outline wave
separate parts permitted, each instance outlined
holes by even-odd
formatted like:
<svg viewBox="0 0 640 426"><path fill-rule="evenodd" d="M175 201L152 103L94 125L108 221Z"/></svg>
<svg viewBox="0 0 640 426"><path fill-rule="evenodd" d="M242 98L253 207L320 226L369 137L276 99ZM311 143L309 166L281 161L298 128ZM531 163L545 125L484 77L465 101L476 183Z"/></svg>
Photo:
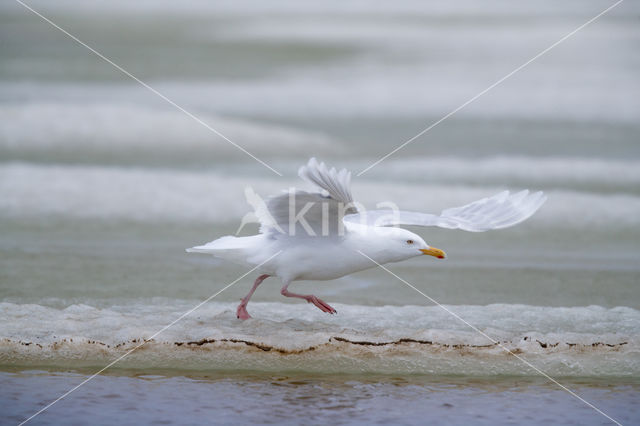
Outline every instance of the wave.
<svg viewBox="0 0 640 426"><path fill-rule="evenodd" d="M168 37L186 51L186 58L203 56L202 44L212 49L218 44L227 47L214 62L224 62L228 67L222 76L204 71L199 77L211 83L175 81L179 76L189 81L187 67L181 67L179 74L152 74L175 79L173 83L159 82L163 87L191 105L208 105L211 110L282 118L301 117L312 120L321 117L339 119L368 116L374 119L416 117L425 120L425 126L462 104L566 32L587 13L578 3L558 11L558 5L531 7L500 2L480 8L470 2L449 6L443 1L430 6L413 1L366 7L366 14L360 4L345 6L340 2L299 6L289 1L266 7L257 1L248 6L192 4L188 6L166 2L100 6L108 15L122 20L124 26L135 25L139 12L171 16L197 15L197 20L187 19L176 23L175 33L168 33L161 20L145 21L145 30ZM640 101L630 94L637 91L636 69L627 62L634 57L635 21L612 14L615 25L592 27L590 39L577 39L570 52L572 61L553 55L545 56L545 67L532 67L458 113L457 117L514 117L525 120L538 119L553 121L608 122L635 125L640 115ZM6 67L10 76L25 86L52 75L32 71L37 68L58 69L63 80L78 74L78 62L65 65L58 55L40 55L36 60L27 54L17 55L10 51ZM61 84L53 98L88 99L105 94L122 99L135 99L129 84L97 88L78 84L72 94ZM85 8L66 1L55 5L39 4L42 9L87 26L103 23L92 8ZM242 78L242 71L255 63L242 61L242 45L254 45L259 61L257 67L268 69L277 63L278 72L257 74L262 78ZM46 97L47 88L16 88L16 81L9 81L0 91L23 100L32 91ZM103 34L114 50L124 56L130 51L113 37L122 29L105 26ZM154 58L176 58L175 53L167 48L166 54L156 57L158 46L138 35L132 41L151 48L148 53ZM135 69L152 69L148 61L131 56L127 65ZM96 73L88 62L86 75L91 79L109 78ZM193 59L192 63L215 71L218 67ZM590 61L595 51L603 60L596 65ZM316 55L300 53L318 47L324 48ZM275 47L282 49L271 55L259 51ZM612 39L617 40L616 49L609 48ZM616 84L611 84L611 75L616 75Z"/></svg>
<svg viewBox="0 0 640 426"><path fill-rule="evenodd" d="M447 63L434 70L430 62L407 69L388 68L379 73L372 73L367 64L356 64L327 66L320 71L305 69L295 64L279 64L289 68L279 76L256 80L222 80L185 82L167 81L162 83L163 93L178 95L188 110L201 108L233 116L257 116L279 121L349 120L366 118L374 120L419 120L417 132L457 107L491 83L505 69L511 69L511 64L506 64L499 70L480 69L473 75L463 72L454 64ZM532 81L545 80L548 76L531 77L510 90L492 92L491 101L479 105L471 105L456 114L456 118L477 120L512 119L528 122L575 123L582 125L607 123L635 128L640 112L640 103L628 95L628 88L635 86L634 73L623 73L620 89L612 90L608 79L558 86L558 81L549 81L547 88L535 87ZM106 89L98 85L75 85L63 86L67 91L78 92L78 97L89 103L105 91L107 97L133 100L130 83ZM47 86L41 89L36 82L27 86L19 86L0 90L20 99L30 96L32 91L55 99L73 99L64 89ZM584 86L590 84L588 96L599 101L584 102ZM567 70L560 68L556 71L569 77ZM608 106L619 105L618 110ZM421 95L416 96L417 87Z"/></svg>
<svg viewBox="0 0 640 426"><path fill-rule="evenodd" d="M225 222L237 221L250 210L244 198L244 188L250 184L262 197L278 194L282 189L301 184L297 178L241 177L224 173L80 166L51 166L11 163L0 165L0 215L7 217L78 218L147 221L155 222L174 221ZM533 226L579 228L598 226L608 229L627 229L640 223L640 196L625 194L598 194L575 191L552 190L547 192L549 200L537 215L528 222ZM431 212L437 212L448 207L464 204L496 193L505 187L482 187L447 184L401 184L363 179L355 182L353 192L356 198L370 209L383 200L391 200L403 209Z"/></svg>
<svg viewBox="0 0 640 426"><path fill-rule="evenodd" d="M429 306L380 307L336 305L339 315L329 318L303 304L252 303L252 313L258 318L243 322L235 318L235 305L227 303L209 303L158 335L154 334L197 303L178 301L166 305L132 304L100 309L85 305L73 305L61 310L39 305L1 303L0 364L7 366L102 366L153 337L117 364L122 368L234 369L276 371L416 373L499 375L537 375L504 349L518 354L549 374L564 376L633 376L640 373L640 311L622 307L610 309L595 306L566 308L537 307L520 305L447 306L453 311L500 343L494 343L437 307Z"/></svg>
<svg viewBox="0 0 640 426"><path fill-rule="evenodd" d="M368 172L369 177L375 178L419 182L449 182L480 185L494 184L530 187L534 186L541 189L558 188L613 192L637 192L640 185L640 161L635 160L595 159L583 158L498 156L485 158L425 157L413 158L409 160L389 160L381 167L377 167Z"/></svg>
<svg viewBox="0 0 640 426"><path fill-rule="evenodd" d="M278 0L265 4L259 1L250 2L251 7L233 2L211 2L204 0L195 0L183 5L167 0L144 0L134 3L124 0L116 0L106 3L100 3L92 7L69 0L62 0L54 3L39 2L38 9L55 12L60 11L71 15L76 14L82 16L88 13L92 15L97 11L112 13L140 13L147 17L151 10L156 13L165 13L173 16L177 14L188 14L200 17L207 14L218 15L225 12L235 15L258 15L286 13L325 14L330 12L348 15L362 13L361 5L336 1L304 4L290 0ZM582 3L576 0L556 5L552 3L543 3L534 6L527 3L513 3L508 10L503 2L494 0L481 5L469 0L464 0L453 5L446 2L425 3L413 0L408 0L392 3L373 3L367 6L367 14L386 16L393 13L412 16L418 15L445 17L450 17L452 13L487 16L504 15L509 16L515 12L544 17L557 15L559 10L566 14L574 14L578 17L582 16L576 10L575 6ZM2 3L0 10L16 9L15 5Z"/></svg>
<svg viewBox="0 0 640 426"><path fill-rule="evenodd" d="M181 155L190 162L203 157L211 161L240 152L237 147L207 129L179 111L153 108L130 104L86 104L58 102L36 102L32 103L8 103L0 105L0 113L4 118L0 123L0 150L8 156L34 158L37 154L49 161L66 158L91 162L99 159L129 163L132 157L138 162L153 162L163 158L173 164L180 161ZM196 114L204 121L236 143L255 154L271 154L276 150L279 154L289 156L311 152L340 151L329 137L316 132L299 130L279 125L267 124L206 114Z"/></svg>
<svg viewBox="0 0 640 426"><path fill-rule="evenodd" d="M224 116L259 117L280 122L320 123L330 129L335 123L366 120L356 125L365 126L368 120L400 125L394 139L410 130L416 133L459 106L513 67L512 63L477 68L474 74L469 74L454 61L445 61L437 66L427 59L400 68L393 66L374 71L367 62L351 61L342 64L339 53L335 53L334 64L328 63L320 69L274 59L268 66L283 69L276 75L257 80L224 78L184 82L167 79L154 85L170 98L179 99L181 105L207 122L241 143L247 131L239 131L225 121ZM123 130L116 131L106 123L112 116L122 118L111 122L116 127L124 123L131 126L128 136L137 136L134 132L163 138L163 133L143 125L148 122L179 140L196 137L210 141L212 135L178 111L148 107L147 113L140 105L153 104L154 95L132 91L132 83L106 85L98 83L43 83L35 82L0 83L0 93L8 100L30 100L7 105L2 114L21 118L21 112L42 111L43 121L32 119L38 115L27 117L29 128L42 128L58 132L57 119L66 120L79 129L68 129L69 136L93 138L100 133L122 138ZM637 132L640 102L629 95L630 88L635 87L634 73L614 68L620 75L621 82L612 89L606 70L596 79L565 69L566 63L556 64L555 74L532 75L520 82L511 81L512 89L493 91L489 99L461 110L454 118L473 121L514 120L522 123L564 123L570 126L583 126L603 130L603 140L607 140L607 125L628 128L630 133ZM309 132L323 143L328 137L318 132ZM97 130L87 135L80 131L90 125ZM580 79L569 84L558 83L572 76ZM96 99L108 99L111 105L96 104ZM2 120L10 131L14 128L10 120ZM61 118L50 112L56 107L60 108ZM227 40L230 46L247 40ZM582 152L579 140L574 152ZM249 144L259 150L259 145L247 140ZM257 37L255 43L264 42L264 37ZM50 67L61 67L55 61ZM539 137L548 137L543 131ZM85 104L88 111L81 112Z"/></svg>

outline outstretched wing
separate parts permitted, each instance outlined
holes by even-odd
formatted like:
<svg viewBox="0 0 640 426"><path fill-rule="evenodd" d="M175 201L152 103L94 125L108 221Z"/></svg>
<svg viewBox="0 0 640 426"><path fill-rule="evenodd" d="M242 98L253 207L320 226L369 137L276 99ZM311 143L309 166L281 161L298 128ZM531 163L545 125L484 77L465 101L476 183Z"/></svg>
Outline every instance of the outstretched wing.
<svg viewBox="0 0 640 426"><path fill-rule="evenodd" d="M527 190L511 195L508 190L491 197L485 198L460 207L445 209L438 215L415 212L384 210L374 210L345 216L345 220L375 226L403 225L434 226L451 229L459 229L474 232L481 232L494 229L501 229L516 225L533 215L542 205L546 201L546 197L541 191L531 194Z"/></svg>

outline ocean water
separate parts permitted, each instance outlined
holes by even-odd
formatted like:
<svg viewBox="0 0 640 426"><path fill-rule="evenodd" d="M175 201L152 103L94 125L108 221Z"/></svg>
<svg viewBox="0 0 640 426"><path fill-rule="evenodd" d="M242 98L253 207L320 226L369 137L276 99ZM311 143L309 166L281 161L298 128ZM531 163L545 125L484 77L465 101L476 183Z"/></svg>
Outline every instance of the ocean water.
<svg viewBox="0 0 640 426"><path fill-rule="evenodd" d="M282 173L278 176L14 2L0 4L0 423L19 423L128 351L139 348L32 420L43 424L76 423L362 423L525 423L608 424L607 419L523 362L529 362L622 424L639 423L640 353L640 94L637 4L625 2L403 149L360 176L354 175L609 6L601 1L555 3L469 2L317 3L112 2L96 5L67 1L53 3L33 1L33 7ZM264 197L301 184L295 171L312 156L354 172L353 196L369 208L388 200L407 210L435 212L509 189L545 190L549 200L534 217L513 229L477 234L439 229L411 229L448 254L447 260L413 259L388 268L469 323L461 321L379 268L332 281L295 283L293 288L320 296L338 310L331 317L307 304L282 298L276 278L265 280L248 305L253 320L239 322L234 309L256 276L249 275L161 333L157 332L246 272L244 268L183 250L235 231L250 208L243 194L248 185ZM250 224L242 235L258 231Z"/></svg>

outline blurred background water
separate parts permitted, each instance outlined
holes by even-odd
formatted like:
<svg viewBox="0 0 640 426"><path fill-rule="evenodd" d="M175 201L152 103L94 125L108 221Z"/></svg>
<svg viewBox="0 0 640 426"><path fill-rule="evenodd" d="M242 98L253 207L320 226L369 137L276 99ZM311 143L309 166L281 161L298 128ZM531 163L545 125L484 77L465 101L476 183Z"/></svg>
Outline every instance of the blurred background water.
<svg viewBox="0 0 640 426"><path fill-rule="evenodd" d="M98 355L80 344L63 351L28 352L22 343L56 344L63 338L98 339L112 346L149 335L245 272L243 268L184 252L184 248L235 232L248 207L243 190L248 185L265 197L300 183L295 171L311 156L357 173L612 4L602 1L534 2L395 2L391 3L207 2L29 2L35 9L283 173L281 178L19 5L10 1L0 4L0 290L3 348L0 360L8 369L23 365L68 368L69 360L86 359L84 366L103 365L116 354ZM415 229L430 243L448 252L447 262L419 258L392 266L392 270L437 300L527 352L560 376L625 376L626 383L640 373L640 145L639 16L637 4L625 2L382 163L353 180L353 195L368 207L389 199L404 209L435 212L508 189L544 189L550 199L536 216L516 228L482 234L433 229ZM291 350L291 332L305 342L321 329L330 337L343 333L371 340L420 337L436 328L438 342L479 344L451 318L451 325L429 310L413 327L407 305L428 305L415 292L379 269L328 282L294 284L342 307L343 317L327 318L314 308L281 298L277 280L267 280L256 294L252 311L260 332L233 324L233 304L247 292L252 276L219 295L193 329L180 328L167 341L237 336ZM427 366L432 361L449 374L461 365L478 374L499 375L502 357L479 355L476 363L442 364L419 347L408 349L410 361L396 363L398 373L438 373ZM564 353L550 358L522 340L533 332L550 342L628 344L625 352ZM394 372L383 364L367 363L371 353L344 352L344 365L322 356L301 359L294 369L307 372L320 358L340 371ZM205 369L195 358L179 361L157 349L158 365L139 358L127 366ZM263 369L260 351L245 353L240 364L224 364L228 369ZM373 308L391 305L388 317L407 327L397 336ZM117 335L133 312L140 313L132 329ZM512 368L506 374L536 374Z"/></svg>

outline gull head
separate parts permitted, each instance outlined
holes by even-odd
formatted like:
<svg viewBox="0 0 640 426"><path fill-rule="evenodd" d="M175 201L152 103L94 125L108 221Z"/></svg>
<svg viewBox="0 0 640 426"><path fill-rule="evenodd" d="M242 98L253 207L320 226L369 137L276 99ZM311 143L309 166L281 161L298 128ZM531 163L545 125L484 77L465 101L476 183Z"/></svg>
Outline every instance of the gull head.
<svg viewBox="0 0 640 426"><path fill-rule="evenodd" d="M376 227L376 242L378 255L385 261L390 262L395 262L404 260L421 255L429 255L441 259L447 258L445 252L429 245L418 235L405 229L392 227Z"/></svg>

